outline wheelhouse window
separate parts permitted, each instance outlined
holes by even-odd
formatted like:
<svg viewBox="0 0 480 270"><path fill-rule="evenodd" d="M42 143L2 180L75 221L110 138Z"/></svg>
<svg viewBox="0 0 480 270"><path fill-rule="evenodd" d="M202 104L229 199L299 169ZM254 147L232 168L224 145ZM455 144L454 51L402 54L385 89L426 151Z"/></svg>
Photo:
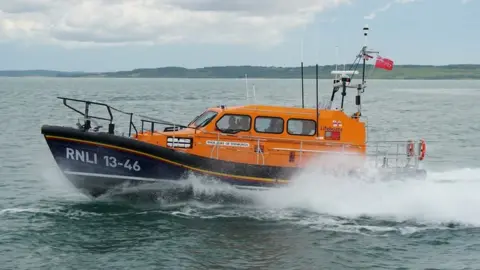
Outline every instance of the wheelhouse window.
<svg viewBox="0 0 480 270"><path fill-rule="evenodd" d="M287 123L287 130L289 134L294 135L312 136L316 134L316 122L312 120L300 119L289 119Z"/></svg>
<svg viewBox="0 0 480 270"><path fill-rule="evenodd" d="M203 127L210 123L216 116L218 113L214 111L205 111L204 113L194 119L189 125L189 126L192 125L196 128L197 127Z"/></svg>
<svg viewBox="0 0 480 270"><path fill-rule="evenodd" d="M255 118L255 131L259 133L266 133L279 134L283 133L284 129L284 121L282 118L276 117L268 117L260 116Z"/></svg>
<svg viewBox="0 0 480 270"><path fill-rule="evenodd" d="M251 126L251 117L247 115L243 115L225 114L217 121L216 125L217 129L223 132L230 133L234 133L242 131L249 131Z"/></svg>

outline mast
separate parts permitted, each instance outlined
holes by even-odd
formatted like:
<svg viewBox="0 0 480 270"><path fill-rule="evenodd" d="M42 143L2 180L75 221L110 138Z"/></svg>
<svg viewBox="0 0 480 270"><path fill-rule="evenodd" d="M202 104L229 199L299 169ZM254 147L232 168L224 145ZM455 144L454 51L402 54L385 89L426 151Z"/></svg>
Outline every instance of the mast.
<svg viewBox="0 0 480 270"><path fill-rule="evenodd" d="M365 78L366 62L367 47L368 33L369 29L368 25L365 25L363 29L364 33L364 45L362 51L363 66L362 75L362 84L366 83L365 82Z"/></svg>
<svg viewBox="0 0 480 270"><path fill-rule="evenodd" d="M365 78L366 74L366 64L367 58L373 58L368 54L374 53L378 54L378 52L369 50L367 46L369 28L367 24L363 27L364 37L364 44L362 48L361 55L360 53L359 57L362 57L362 80L361 84L358 84L357 89L357 95L355 99L355 103L357 106L357 117L361 117L361 95L365 90L366 86L366 82Z"/></svg>
<svg viewBox="0 0 480 270"><path fill-rule="evenodd" d="M365 81L366 65L367 49L368 33L369 29L368 24L363 27L364 37L364 45L362 49L362 55L361 53L362 61L362 81L361 85L358 85L357 90L357 95L355 99L355 103L357 106L357 117L361 117L361 95L362 91L365 87Z"/></svg>
<svg viewBox="0 0 480 270"><path fill-rule="evenodd" d="M302 99L302 108L304 108L304 79L303 64L303 60L301 63L301 83Z"/></svg>
<svg viewBox="0 0 480 270"><path fill-rule="evenodd" d="M318 93L318 64L316 64L316 120L317 126L316 130L317 136L318 138L318 129L319 121L318 123L319 117L319 103L318 98L319 100Z"/></svg>
<svg viewBox="0 0 480 270"><path fill-rule="evenodd" d="M245 85L246 97L247 103L249 98L248 83L248 76L249 75L245 74Z"/></svg>
<svg viewBox="0 0 480 270"><path fill-rule="evenodd" d="M301 82L302 98L302 108L304 108L304 79L303 62L303 38L302 36L301 45Z"/></svg>
<svg viewBox="0 0 480 270"><path fill-rule="evenodd" d="M341 90L341 110L343 110L344 104L344 99L347 93L347 88L352 88L357 90L357 94L355 98L355 103L357 106L357 113L355 113L355 117L361 117L361 94L365 91L366 85L366 61L373 57L368 54L377 53L379 52L368 50L367 44L369 27L366 24L363 28L364 36L364 44L360 52L356 57L355 60L351 66L351 70L338 70L336 69L330 73L335 75L333 83L333 88L330 102L333 104L334 99L337 92ZM358 74L357 67L360 63L362 66L362 82L356 85L350 85L350 83L353 78L355 74Z"/></svg>
<svg viewBox="0 0 480 270"><path fill-rule="evenodd" d="M344 100L346 95L347 83L348 82L350 82L350 78L346 74L342 74L341 80L342 86L342 91L341 96L342 94L341 103L341 107L340 107L343 112L344 104Z"/></svg>

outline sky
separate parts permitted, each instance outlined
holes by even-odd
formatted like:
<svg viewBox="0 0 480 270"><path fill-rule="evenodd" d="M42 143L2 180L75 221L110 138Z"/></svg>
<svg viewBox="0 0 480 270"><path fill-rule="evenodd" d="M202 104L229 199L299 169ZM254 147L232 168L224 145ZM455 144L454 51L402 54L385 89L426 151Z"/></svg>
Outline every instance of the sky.
<svg viewBox="0 0 480 270"><path fill-rule="evenodd" d="M381 56L391 58L397 64L425 64L432 65L455 64L480 64L479 46L480 42L480 0L0 0L0 70L41 69L96 72L175 66L191 68L228 65L299 66L302 59L306 65L351 63L364 43L362 27L367 23L370 29L368 46L380 52Z"/></svg>

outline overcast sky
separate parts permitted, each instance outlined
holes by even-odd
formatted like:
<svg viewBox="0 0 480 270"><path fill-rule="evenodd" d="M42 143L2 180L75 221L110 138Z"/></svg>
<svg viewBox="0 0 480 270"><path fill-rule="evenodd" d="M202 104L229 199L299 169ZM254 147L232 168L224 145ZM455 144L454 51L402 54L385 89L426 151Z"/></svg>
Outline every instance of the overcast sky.
<svg viewBox="0 0 480 270"><path fill-rule="evenodd" d="M234 65L295 66L300 64L302 37L304 41L304 63L309 64L327 64L351 62L363 43L362 28L366 23L371 27L369 45L380 51L382 56L391 58L398 64L423 64L480 63L480 0L0 0L0 50L2 58L0 69L43 69L97 71L109 71L168 66L198 67L222 65ZM340 56L336 62L335 49L338 45Z"/></svg>

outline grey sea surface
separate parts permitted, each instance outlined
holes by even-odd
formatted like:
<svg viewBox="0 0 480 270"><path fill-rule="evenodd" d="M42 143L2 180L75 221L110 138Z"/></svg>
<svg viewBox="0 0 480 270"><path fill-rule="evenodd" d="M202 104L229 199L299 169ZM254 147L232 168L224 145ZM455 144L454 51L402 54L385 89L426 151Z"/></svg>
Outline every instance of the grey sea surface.
<svg viewBox="0 0 480 270"><path fill-rule="evenodd" d="M57 95L106 102L120 109L185 124L208 107L222 104L229 106L254 102L301 106L300 80L249 79L249 86L255 85L255 99L246 100L245 80L241 79L174 79L0 78L0 269L480 269L480 142L480 108L476 104L480 98L480 81L412 81L378 80L369 81L363 100L364 115L368 116L370 140L400 140L424 138L427 142L427 156L423 166L429 171L426 181L410 180L399 182L363 182L352 179L334 179L319 172L300 176L291 187L273 191L237 193L226 186L207 186L191 178L196 196L175 203L118 201L108 198L92 201L73 189L60 174L40 132L42 124L74 125L79 117L62 105ZM315 80L305 82L306 106L315 107ZM223 193L249 197L253 203L243 204L215 198ZM331 80L321 80L320 85L320 102L330 96ZM347 106L353 110L354 92L347 95ZM116 122L126 130L127 117Z"/></svg>

